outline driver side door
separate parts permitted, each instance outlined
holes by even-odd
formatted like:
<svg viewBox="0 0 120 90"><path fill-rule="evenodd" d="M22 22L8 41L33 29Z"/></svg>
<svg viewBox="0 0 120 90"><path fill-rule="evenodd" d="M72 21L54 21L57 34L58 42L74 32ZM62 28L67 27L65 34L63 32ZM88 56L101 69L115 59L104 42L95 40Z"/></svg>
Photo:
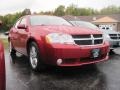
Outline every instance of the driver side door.
<svg viewBox="0 0 120 90"><path fill-rule="evenodd" d="M27 55L27 51L26 46L28 35L28 28L24 29L19 29L18 27L18 34L19 38L18 39L19 43L18 47L20 47L18 49L22 54ZM27 27L27 19L24 17L23 17L20 22L20 23L18 24L23 25Z"/></svg>

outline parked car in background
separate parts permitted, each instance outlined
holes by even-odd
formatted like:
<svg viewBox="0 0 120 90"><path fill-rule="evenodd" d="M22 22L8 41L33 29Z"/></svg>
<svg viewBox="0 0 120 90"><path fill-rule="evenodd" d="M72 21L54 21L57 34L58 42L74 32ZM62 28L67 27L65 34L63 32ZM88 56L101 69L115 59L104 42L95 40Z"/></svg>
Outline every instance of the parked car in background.
<svg viewBox="0 0 120 90"><path fill-rule="evenodd" d="M71 25L78 26L82 27L80 26L88 28L95 30L101 30L103 32L105 40L107 40L110 44L110 49L112 50L118 47L120 47L120 33L114 30L111 29L113 28L111 28L107 25L103 25L99 27L101 28L99 28L95 25L89 22L83 21L68 21L73 24Z"/></svg>
<svg viewBox="0 0 120 90"><path fill-rule="evenodd" d="M6 79L5 76L6 78L5 69L5 65L4 52L3 46L1 42L0 43L0 90L5 90L6 84Z"/></svg>
<svg viewBox="0 0 120 90"><path fill-rule="evenodd" d="M7 31L3 34L6 35L10 34L9 33L9 31Z"/></svg>
<svg viewBox="0 0 120 90"><path fill-rule="evenodd" d="M91 64L107 60L108 59L109 45L103 38L102 32L96 30L92 30L88 28L80 27L81 28L72 26L69 22L68 22L62 18L54 16L49 16L33 15L29 15L27 16L21 17L16 23L10 30L9 34L10 52L13 56L13 54L15 55L17 51L29 57L31 68L34 70L40 70L44 69L45 65L46 64L59 66L63 67L78 66L89 64Z"/></svg>

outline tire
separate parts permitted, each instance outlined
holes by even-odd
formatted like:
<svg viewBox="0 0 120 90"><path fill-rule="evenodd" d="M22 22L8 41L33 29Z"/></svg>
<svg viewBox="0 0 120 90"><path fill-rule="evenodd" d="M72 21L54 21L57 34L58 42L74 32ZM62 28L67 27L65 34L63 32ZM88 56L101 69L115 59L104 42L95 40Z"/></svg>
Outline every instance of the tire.
<svg viewBox="0 0 120 90"><path fill-rule="evenodd" d="M16 52L16 50L14 49L12 44L10 40L9 43L9 53L11 57L11 61L14 65L15 64Z"/></svg>
<svg viewBox="0 0 120 90"><path fill-rule="evenodd" d="M16 50L14 49L12 44L10 40L9 43L9 51L10 55L15 56L16 56Z"/></svg>
<svg viewBox="0 0 120 90"><path fill-rule="evenodd" d="M110 55L115 54L114 49L111 49L109 53Z"/></svg>
<svg viewBox="0 0 120 90"><path fill-rule="evenodd" d="M46 67L44 63L43 65L43 63L40 57L41 57L40 54L39 49L36 43L35 42L31 42L29 46L29 48L28 52L30 65L32 70L37 71L43 71Z"/></svg>

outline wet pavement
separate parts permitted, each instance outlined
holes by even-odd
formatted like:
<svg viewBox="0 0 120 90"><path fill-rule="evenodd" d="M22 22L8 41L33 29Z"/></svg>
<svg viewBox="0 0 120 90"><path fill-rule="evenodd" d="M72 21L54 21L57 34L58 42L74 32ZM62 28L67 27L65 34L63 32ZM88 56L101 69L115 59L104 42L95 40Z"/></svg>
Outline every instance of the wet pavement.
<svg viewBox="0 0 120 90"><path fill-rule="evenodd" d="M66 68L50 67L43 72L35 72L31 71L31 70L28 63L28 59L24 56L20 56L12 58L9 55L8 50L5 51L6 65L6 71L7 85L6 86L7 90L120 90L120 49L116 49L114 54L111 54L110 57L109 61L102 62L95 65L90 65L79 67L70 68ZM15 60L16 62L14 65L11 61L11 60Z"/></svg>

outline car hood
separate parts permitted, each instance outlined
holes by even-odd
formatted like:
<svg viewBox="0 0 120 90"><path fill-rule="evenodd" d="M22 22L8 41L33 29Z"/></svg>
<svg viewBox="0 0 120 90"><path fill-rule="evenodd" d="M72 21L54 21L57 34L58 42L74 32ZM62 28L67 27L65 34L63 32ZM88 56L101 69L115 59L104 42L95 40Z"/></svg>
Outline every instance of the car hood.
<svg viewBox="0 0 120 90"><path fill-rule="evenodd" d="M104 33L109 34L120 34L119 32L112 30L100 30Z"/></svg>
<svg viewBox="0 0 120 90"><path fill-rule="evenodd" d="M36 26L32 27L32 29L36 30L37 34L39 31L40 33L42 29L42 32L44 29L44 32L48 33L46 34L53 33L65 33L73 35L76 34L102 34L102 32L97 30L94 30L86 28L81 27L67 26L56 26L50 25L52 26Z"/></svg>

